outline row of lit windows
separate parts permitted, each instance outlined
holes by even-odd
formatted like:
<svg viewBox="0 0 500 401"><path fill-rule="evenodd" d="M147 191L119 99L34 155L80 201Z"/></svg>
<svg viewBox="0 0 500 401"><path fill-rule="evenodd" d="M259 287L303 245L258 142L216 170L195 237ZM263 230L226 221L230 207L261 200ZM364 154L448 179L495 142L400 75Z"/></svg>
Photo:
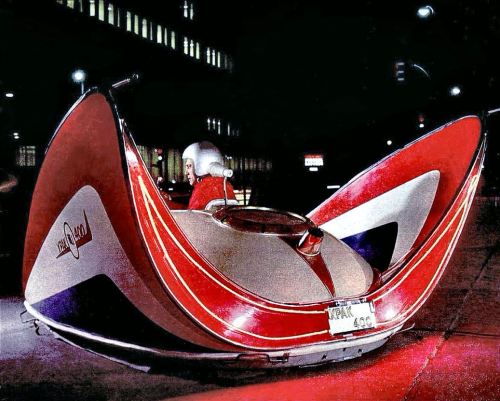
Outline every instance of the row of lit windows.
<svg viewBox="0 0 500 401"><path fill-rule="evenodd" d="M16 165L22 167L34 167L36 163L36 146L19 146L16 153Z"/></svg>
<svg viewBox="0 0 500 401"><path fill-rule="evenodd" d="M118 8L113 4L105 0L56 0L56 2L67 7L89 15L109 24L125 30L146 39L156 43L173 49L177 49L177 36L175 31L155 23L148 19L128 11ZM206 54L203 60L206 64L222 69L232 71L233 67L233 60L225 53L208 46L202 50L202 45L198 42L183 35L183 52L184 54L197 60L201 60L202 51ZM185 18L193 19L194 13L193 3L185 1L183 6Z"/></svg>
<svg viewBox="0 0 500 401"><path fill-rule="evenodd" d="M169 183L183 182L187 182L184 165L182 158L182 152L177 149L168 149L164 150L160 148L147 147L138 145L137 147L140 154L150 172L155 180L160 176ZM237 177L242 175L243 171L247 172L269 172L272 168L272 163L268 160L260 158L235 157L225 156L225 162L226 166L232 169Z"/></svg>
<svg viewBox="0 0 500 401"><path fill-rule="evenodd" d="M224 135L230 137L240 137L240 130L232 126L230 122L224 122L219 118L208 117L206 123L207 121L207 127L208 131L214 132L218 135Z"/></svg>
<svg viewBox="0 0 500 401"><path fill-rule="evenodd" d="M234 171L236 175L244 171L249 172L255 171L256 172L268 172L272 170L272 162L268 160L260 158L234 157L226 156L226 165Z"/></svg>
<svg viewBox="0 0 500 401"><path fill-rule="evenodd" d="M183 6L183 17L188 19L193 20L194 18L194 6L193 2L192 2L185 0Z"/></svg>

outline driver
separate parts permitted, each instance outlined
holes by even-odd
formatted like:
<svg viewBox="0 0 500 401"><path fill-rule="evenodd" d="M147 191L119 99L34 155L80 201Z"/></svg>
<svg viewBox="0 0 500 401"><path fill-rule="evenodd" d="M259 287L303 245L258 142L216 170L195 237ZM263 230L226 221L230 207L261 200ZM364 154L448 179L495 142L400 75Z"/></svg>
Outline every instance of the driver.
<svg viewBox="0 0 500 401"><path fill-rule="evenodd" d="M210 142L204 141L191 144L187 147L183 153L182 158L185 164L187 177L189 182L193 187L193 191L189 202L188 209L205 209L208 204L213 200L236 199L232 185L225 179L232 176L232 170L225 168L223 164L223 158L221 152Z"/></svg>

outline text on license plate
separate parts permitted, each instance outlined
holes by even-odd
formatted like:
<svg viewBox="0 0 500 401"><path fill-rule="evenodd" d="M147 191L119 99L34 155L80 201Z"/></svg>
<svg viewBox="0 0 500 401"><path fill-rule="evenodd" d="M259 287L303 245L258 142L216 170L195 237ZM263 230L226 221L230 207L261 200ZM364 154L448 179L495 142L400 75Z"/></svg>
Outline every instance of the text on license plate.
<svg viewBox="0 0 500 401"><path fill-rule="evenodd" d="M330 307L327 309L329 322L330 332L332 334L354 331L374 327L376 322L373 304L369 302L363 302L359 303L355 303Z"/></svg>

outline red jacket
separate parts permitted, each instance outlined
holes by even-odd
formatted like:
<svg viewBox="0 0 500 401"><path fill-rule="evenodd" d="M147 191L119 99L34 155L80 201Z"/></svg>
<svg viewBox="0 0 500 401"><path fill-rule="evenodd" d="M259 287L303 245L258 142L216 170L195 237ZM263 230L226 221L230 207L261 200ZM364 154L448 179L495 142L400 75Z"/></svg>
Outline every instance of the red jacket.
<svg viewBox="0 0 500 401"><path fill-rule="evenodd" d="M194 209L203 210L209 202L215 199L224 199L224 179L220 177L205 176L199 181L195 183L191 197L189 202L188 209ZM226 181L227 199L236 199L233 188L230 182Z"/></svg>

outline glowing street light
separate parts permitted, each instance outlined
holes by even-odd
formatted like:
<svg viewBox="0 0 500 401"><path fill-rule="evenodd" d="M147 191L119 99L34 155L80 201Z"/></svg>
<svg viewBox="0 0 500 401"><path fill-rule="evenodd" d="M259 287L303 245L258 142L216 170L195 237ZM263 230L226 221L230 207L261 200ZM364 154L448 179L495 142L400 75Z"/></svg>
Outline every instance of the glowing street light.
<svg viewBox="0 0 500 401"><path fill-rule="evenodd" d="M417 11L417 16L422 19L427 19L435 14L434 9L429 5L428 5L420 7Z"/></svg>
<svg viewBox="0 0 500 401"><path fill-rule="evenodd" d="M10 92L6 92L5 95L6 98L12 98L14 97L14 93Z"/></svg>
<svg viewBox="0 0 500 401"><path fill-rule="evenodd" d="M391 141L393 140L387 140L386 144L389 146L391 146L393 142Z"/></svg>
<svg viewBox="0 0 500 401"><path fill-rule="evenodd" d="M19 133L17 132L15 132L12 134L14 139L17 140L20 138L19 135Z"/></svg>
<svg viewBox="0 0 500 401"><path fill-rule="evenodd" d="M78 69L74 71L71 76L74 83L79 84L80 84L81 92L82 95L84 92L84 83L86 79L86 73L85 71L81 69Z"/></svg>
<svg viewBox="0 0 500 401"><path fill-rule="evenodd" d="M461 88L458 86L452 86L449 90L449 94L452 96L459 96L461 93Z"/></svg>

